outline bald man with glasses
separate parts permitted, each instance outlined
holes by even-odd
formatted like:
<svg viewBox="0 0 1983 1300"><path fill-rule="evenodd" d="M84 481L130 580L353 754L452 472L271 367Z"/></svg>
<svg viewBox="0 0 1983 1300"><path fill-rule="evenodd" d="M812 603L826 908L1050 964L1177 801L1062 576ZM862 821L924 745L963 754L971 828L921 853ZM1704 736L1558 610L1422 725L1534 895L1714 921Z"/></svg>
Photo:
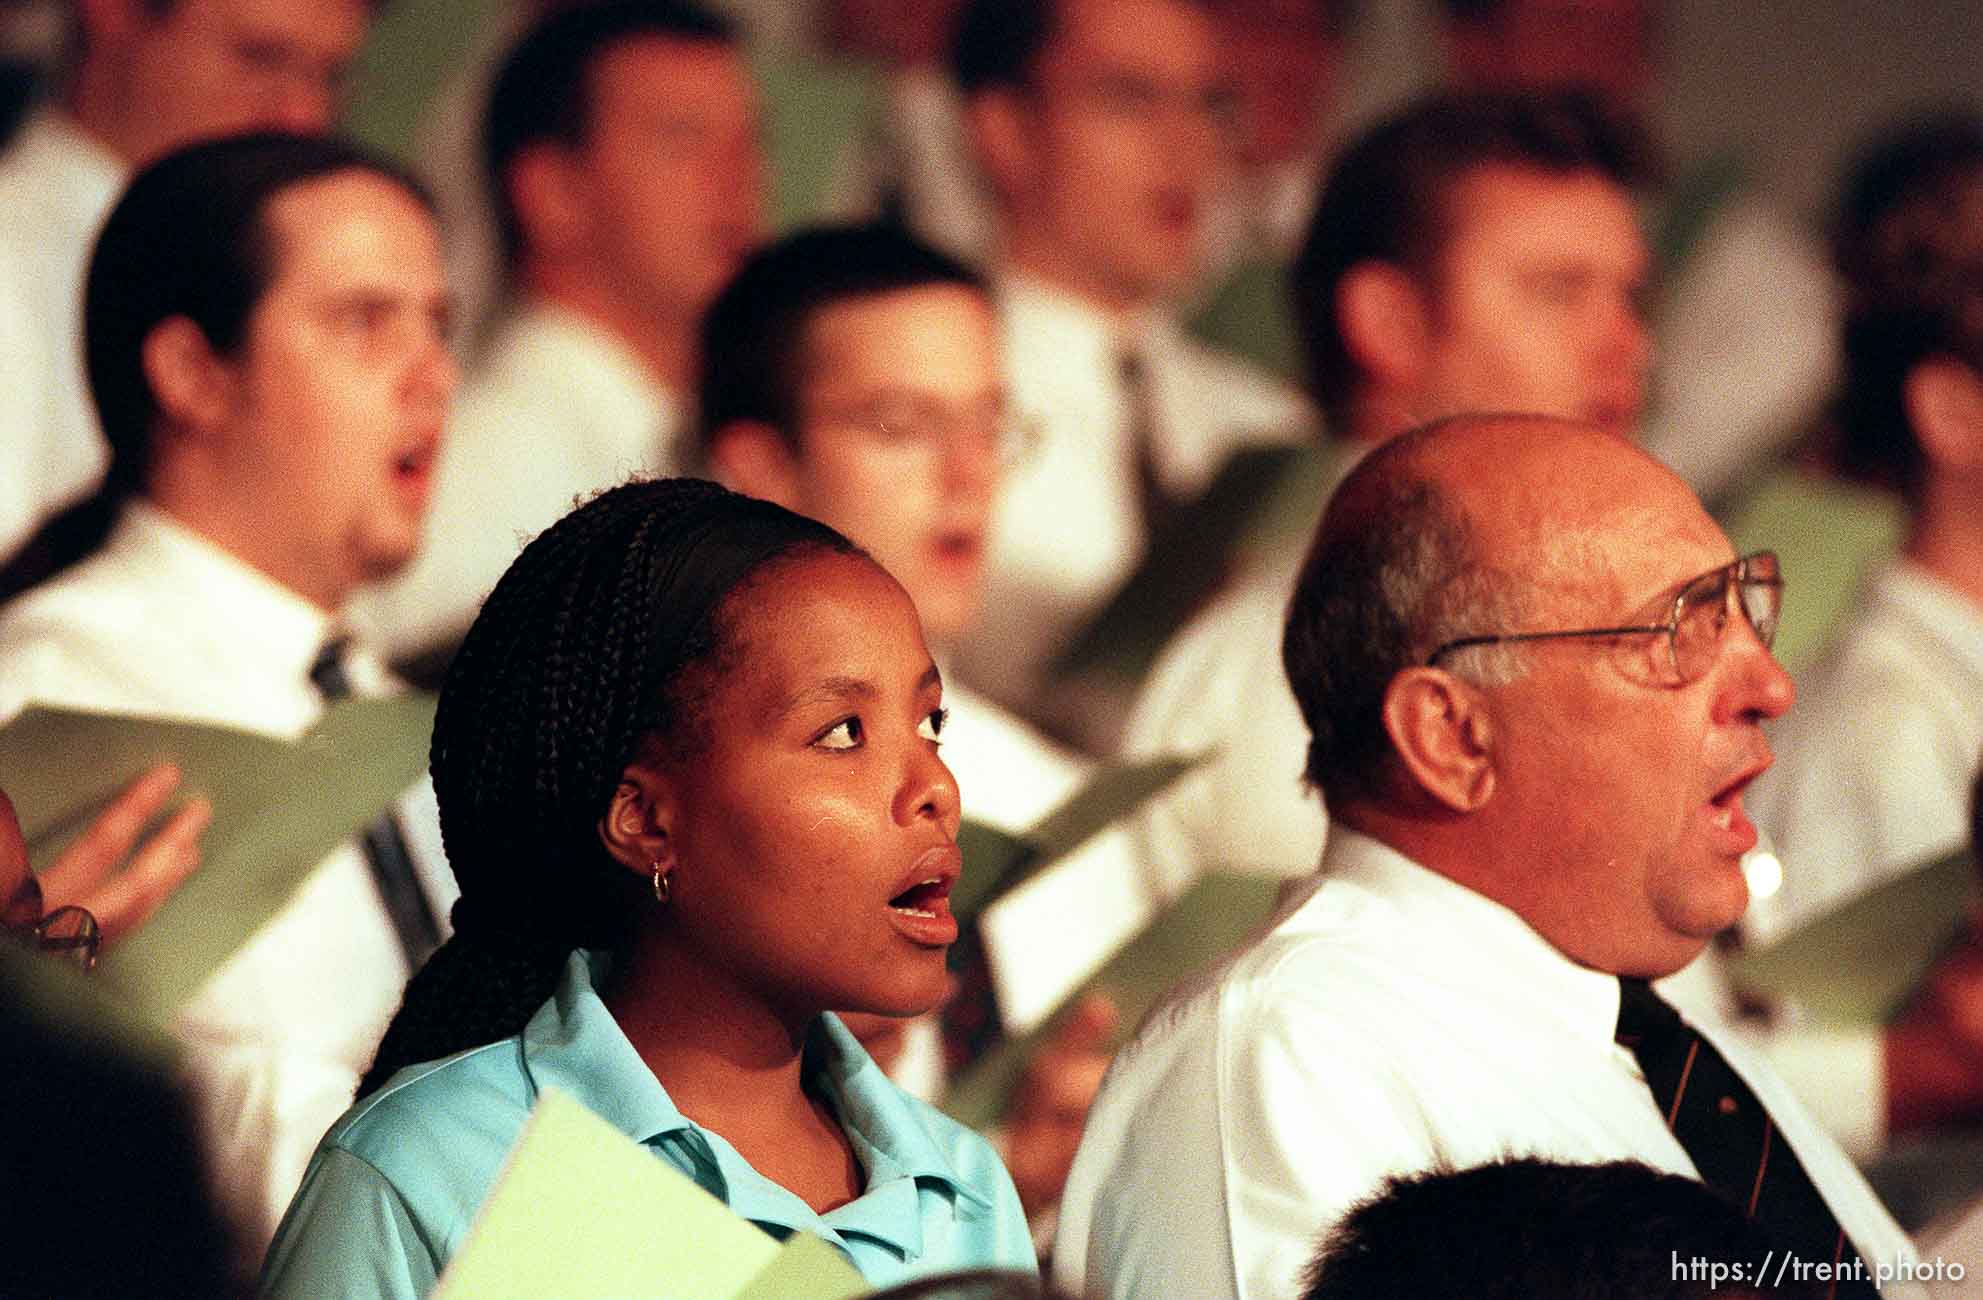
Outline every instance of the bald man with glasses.
<svg viewBox="0 0 1983 1300"><path fill-rule="evenodd" d="M1766 1065L1714 1028L1689 1025L1650 985L1687 965L1748 903L1740 859L1755 841L1742 793L1772 759L1760 725L1791 707L1792 683L1770 652L1784 582L1770 553L1739 558L1683 482L1620 436L1585 425L1530 416L1469 416L1418 429L1370 454L1333 497L1296 587L1284 634L1284 665L1311 736L1305 778L1322 793L1332 826L1320 869L1290 897L1271 930L1211 980L1176 993L1120 1055L1093 1109L1064 1203L1055 1280L1078 1294L1255 1297L1290 1294L1317 1237L1389 1176L1526 1154L1581 1163L1633 1158L1720 1189L1809 1265L1836 1269L1839 1296L1872 1294L1876 1279L1912 1265L1912 1246L1847 1159Z"/></svg>

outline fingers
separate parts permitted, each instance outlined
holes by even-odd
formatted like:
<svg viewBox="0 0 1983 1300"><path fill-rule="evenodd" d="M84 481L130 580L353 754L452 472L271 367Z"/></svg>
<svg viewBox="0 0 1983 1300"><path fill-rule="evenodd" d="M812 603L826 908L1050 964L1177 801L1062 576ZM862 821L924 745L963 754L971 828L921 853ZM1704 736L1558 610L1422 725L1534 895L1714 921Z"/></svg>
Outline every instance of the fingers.
<svg viewBox="0 0 1983 1300"><path fill-rule="evenodd" d="M181 808L146 842L127 869L102 882L96 889L78 901L96 915L106 948L140 927L191 874L201 864L201 837L212 820L212 806L206 798L194 798Z"/></svg>
<svg viewBox="0 0 1983 1300"><path fill-rule="evenodd" d="M108 879L126 858L146 825L158 814L180 782L178 767L168 763L152 768L126 787L42 875L42 888L50 907L80 903Z"/></svg>

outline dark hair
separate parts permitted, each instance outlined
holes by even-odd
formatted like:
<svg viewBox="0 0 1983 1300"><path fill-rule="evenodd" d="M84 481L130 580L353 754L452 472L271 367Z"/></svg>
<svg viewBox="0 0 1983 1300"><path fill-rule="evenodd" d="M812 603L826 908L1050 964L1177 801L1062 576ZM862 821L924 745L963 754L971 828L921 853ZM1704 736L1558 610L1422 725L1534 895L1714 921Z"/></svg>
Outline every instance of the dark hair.
<svg viewBox="0 0 1983 1300"><path fill-rule="evenodd" d="M165 155L139 172L109 215L96 242L83 293L87 375L111 454L107 491L115 497L140 491L149 472L151 433L159 409L143 367L143 344L162 322L180 315L192 320L215 350L229 354L242 344L253 311L277 273L279 249L265 218L271 201L292 186L347 171L369 172L397 184L430 212L433 206L424 189L401 168L357 146L327 137L258 132L194 144Z"/></svg>
<svg viewBox="0 0 1983 1300"><path fill-rule="evenodd" d="M845 301L933 285L951 285L986 293L984 279L963 264L888 223L862 226L818 226L789 235L753 253L703 315L700 338L699 427L705 446L716 432L734 420L759 420L781 431L794 444L807 328L820 312Z"/></svg>
<svg viewBox="0 0 1983 1300"><path fill-rule="evenodd" d="M1303 1300L1380 1300L1461 1295L1487 1300L1671 1300L1764 1294L1754 1277L1776 1246L1770 1234L1746 1217L1741 1207L1698 1181L1629 1160L1581 1166L1523 1156L1460 1171L1444 1168L1389 1179L1374 1195L1356 1205L1326 1236L1304 1279ZM1819 1286L1790 1280L1768 1294L1816 1297ZM1706 1275L1710 1264L1743 1266L1748 1280Z"/></svg>
<svg viewBox="0 0 1983 1300"><path fill-rule="evenodd" d="M525 148L547 140L574 147L583 142L591 121L591 69L602 56L621 43L641 37L731 45L736 40L732 23L689 0L605 0L560 7L536 24L510 52L492 84L483 125L482 145L487 187L495 210L506 263L513 266L521 250L522 232L506 178L509 163Z"/></svg>
<svg viewBox="0 0 1983 1300"><path fill-rule="evenodd" d="M1376 450L1353 472L1334 496L1300 573L1288 611L1283 640L1283 666L1311 737L1303 775L1333 803L1344 797L1377 797L1385 788L1393 751L1382 718L1384 694L1396 673L1423 661L1450 619L1441 618L1445 602L1477 566L1471 528L1455 504L1407 459L1408 435Z"/></svg>
<svg viewBox="0 0 1983 1300"><path fill-rule="evenodd" d="M1834 237L1835 259L1849 291L1843 334L1846 377L1839 408L1841 468L1863 479L1913 495L1921 486L1926 463L1905 411L1904 386L1908 373L1929 357L1944 353L1983 373L1983 245L1964 209L1983 193L1983 119L1970 112L1917 120L1884 137L1864 154L1844 185Z"/></svg>
<svg viewBox="0 0 1983 1300"><path fill-rule="evenodd" d="M118 1026L128 1011L4 938L0 942L0 1060L6 1061L8 1093L0 1112L0 1202L15 1208L0 1217L0 1296L215 1297L231 1295L227 1263L235 1246L211 1196L194 1108L145 1041L121 1041Z"/></svg>
<svg viewBox="0 0 1983 1300"><path fill-rule="evenodd" d="M1983 756L1979 756L1977 776L1971 790L1971 860L1977 864L1979 870L1983 870Z"/></svg>
<svg viewBox="0 0 1983 1300"><path fill-rule="evenodd" d="M983 90L1022 87L1030 82L1038 57L1054 33L1057 22L1054 0L967 0L954 26L950 70L959 92L967 99Z"/></svg>
<svg viewBox="0 0 1983 1300"><path fill-rule="evenodd" d="M1592 95L1576 92L1534 93L1496 91L1437 95L1418 102L1363 133L1330 168L1291 274L1292 296L1311 389L1330 420L1342 427L1361 375L1343 340L1337 314L1337 289L1347 273L1362 262L1388 262L1425 277L1435 273L1452 228L1449 195L1471 170L1488 165L1522 166L1558 173L1594 170L1626 189L1648 182L1658 170L1650 144L1634 123L1604 109Z"/></svg>
<svg viewBox="0 0 1983 1300"><path fill-rule="evenodd" d="M811 552L861 553L827 525L698 479L632 482L594 498L531 541L497 584L450 665L435 719L430 763L445 851L462 891L453 913L454 935L415 976L360 1089L367 1093L404 1067L517 1033L553 990L569 953L581 948L621 949L650 903L646 884L607 854L596 829L626 768L646 742L690 750L700 742L702 667L719 672L735 644L728 600L770 564Z"/></svg>
<svg viewBox="0 0 1983 1300"><path fill-rule="evenodd" d="M965 99L985 90L1023 88L1031 83L1039 57L1057 33L1060 22L1056 0L966 0L957 18L950 47L950 73L957 88ZM1184 4L1200 8L1213 8L1213 0L1177 0Z"/></svg>

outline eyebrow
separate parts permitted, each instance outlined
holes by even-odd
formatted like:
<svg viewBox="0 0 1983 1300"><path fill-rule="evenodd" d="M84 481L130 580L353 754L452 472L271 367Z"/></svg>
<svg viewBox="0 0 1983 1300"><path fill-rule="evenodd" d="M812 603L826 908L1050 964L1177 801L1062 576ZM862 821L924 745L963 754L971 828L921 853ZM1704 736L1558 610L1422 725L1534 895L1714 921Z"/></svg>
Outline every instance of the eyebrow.
<svg viewBox="0 0 1983 1300"><path fill-rule="evenodd" d="M783 718L817 704L834 704L852 702L870 702L880 697L880 691L873 682L865 678L846 676L835 676L808 685L779 701L767 714L772 718ZM940 670L932 662L919 677L915 688L918 693L941 684Z"/></svg>

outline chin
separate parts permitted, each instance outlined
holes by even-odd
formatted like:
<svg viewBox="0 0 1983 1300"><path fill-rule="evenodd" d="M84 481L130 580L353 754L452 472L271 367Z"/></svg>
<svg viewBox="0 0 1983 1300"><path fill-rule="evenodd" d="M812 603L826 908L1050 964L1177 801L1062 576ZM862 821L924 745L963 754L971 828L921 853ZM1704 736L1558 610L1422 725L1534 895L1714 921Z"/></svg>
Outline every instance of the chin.
<svg viewBox="0 0 1983 1300"><path fill-rule="evenodd" d="M417 557L420 539L417 529L412 534L390 539L375 539L364 557L363 570L363 581L368 583L383 581L396 575L407 567Z"/></svg>

